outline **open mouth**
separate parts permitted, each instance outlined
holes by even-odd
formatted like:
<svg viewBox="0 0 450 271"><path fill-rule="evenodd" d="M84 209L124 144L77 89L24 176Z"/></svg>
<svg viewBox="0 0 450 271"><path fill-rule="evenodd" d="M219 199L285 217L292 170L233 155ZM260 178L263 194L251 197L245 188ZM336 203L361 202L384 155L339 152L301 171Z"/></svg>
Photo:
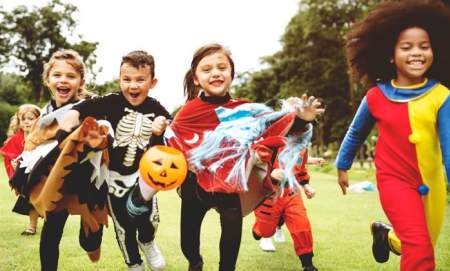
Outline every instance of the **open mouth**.
<svg viewBox="0 0 450 271"><path fill-rule="evenodd" d="M57 93L63 95L68 95L70 92L70 88L62 87L58 87L57 89Z"/></svg>
<svg viewBox="0 0 450 271"><path fill-rule="evenodd" d="M140 94L141 93L130 93L130 96L133 98L138 98Z"/></svg>

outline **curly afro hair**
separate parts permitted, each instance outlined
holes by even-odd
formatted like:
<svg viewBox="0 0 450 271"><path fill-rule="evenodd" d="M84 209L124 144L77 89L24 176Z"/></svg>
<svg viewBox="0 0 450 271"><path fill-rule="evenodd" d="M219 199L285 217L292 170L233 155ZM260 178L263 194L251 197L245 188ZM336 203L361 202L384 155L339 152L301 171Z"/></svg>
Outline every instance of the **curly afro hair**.
<svg viewBox="0 0 450 271"><path fill-rule="evenodd" d="M374 86L378 80L384 81L392 79L396 77L396 67L389 61L393 56L396 42L401 31L407 28L414 27L419 27L427 31L429 35L434 56L434 61L425 76L438 80L443 84L450 87L450 9L444 5L442 1L430 0L405 0L403 1L397 1L385 2L381 4L367 15L363 20L355 24L347 36L346 50L348 63L354 79L363 81L366 87Z"/></svg>

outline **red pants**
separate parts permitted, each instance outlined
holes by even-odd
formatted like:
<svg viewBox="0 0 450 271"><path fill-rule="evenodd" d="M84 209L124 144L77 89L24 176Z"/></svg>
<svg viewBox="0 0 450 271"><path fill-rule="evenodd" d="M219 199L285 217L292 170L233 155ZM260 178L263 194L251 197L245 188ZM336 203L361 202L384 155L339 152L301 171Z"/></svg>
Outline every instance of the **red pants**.
<svg viewBox="0 0 450 271"><path fill-rule="evenodd" d="M403 180L389 176L384 175L382 176L378 175L377 178L380 200L385 213L392 224L395 233L401 241L401 262L400 267L402 271L430 271L435 270L434 252L428 230L423 202L421 196L417 191L418 184L413 182L409 183Z"/></svg>
<svg viewBox="0 0 450 271"><path fill-rule="evenodd" d="M280 216L283 216L287 227L290 233L294 243L294 247L297 255L301 255L313 252L313 240L311 226L300 194L292 194L289 190L285 190L285 196L277 198L271 197L265 200L262 205L255 210L255 215L256 219L253 228L254 233L261 237L271 237L275 232Z"/></svg>

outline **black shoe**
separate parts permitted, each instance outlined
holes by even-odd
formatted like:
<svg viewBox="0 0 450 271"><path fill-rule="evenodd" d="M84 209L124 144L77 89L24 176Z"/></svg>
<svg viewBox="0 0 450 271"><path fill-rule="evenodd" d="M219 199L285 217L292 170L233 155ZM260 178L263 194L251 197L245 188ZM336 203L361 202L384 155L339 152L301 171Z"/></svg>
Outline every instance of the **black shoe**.
<svg viewBox="0 0 450 271"><path fill-rule="evenodd" d="M318 271L318 269L313 265L309 266L303 267L303 271Z"/></svg>
<svg viewBox="0 0 450 271"><path fill-rule="evenodd" d="M261 238L261 236L257 235L252 229L252 234L254 239L256 240L260 240Z"/></svg>
<svg viewBox="0 0 450 271"><path fill-rule="evenodd" d="M390 250L388 238L388 232L393 228L389 225L381 222L373 222L371 225L371 231L373 238L372 250L373 256L378 263L383 263L388 261L389 257Z"/></svg>
<svg viewBox="0 0 450 271"><path fill-rule="evenodd" d="M189 264L189 266L188 271L202 271L203 269L203 260L201 259L197 264L193 265Z"/></svg>

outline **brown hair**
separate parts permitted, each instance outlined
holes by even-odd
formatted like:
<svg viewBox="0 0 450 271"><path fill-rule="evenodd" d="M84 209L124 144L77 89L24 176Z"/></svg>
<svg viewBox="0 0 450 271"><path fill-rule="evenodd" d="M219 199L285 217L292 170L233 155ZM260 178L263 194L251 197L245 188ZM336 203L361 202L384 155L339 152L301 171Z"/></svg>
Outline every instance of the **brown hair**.
<svg viewBox="0 0 450 271"><path fill-rule="evenodd" d="M20 126L21 120L22 122L22 117L25 113L30 112L31 112L38 118L41 114L40 108L38 106L31 104L24 104L20 106L19 107L17 111L11 118L7 134L8 137L13 135L21 129Z"/></svg>
<svg viewBox="0 0 450 271"><path fill-rule="evenodd" d="M434 0L405 0L403 1L389 1L381 4L367 15L363 20L354 25L348 34L346 47L348 63L354 78L362 81L368 87L374 86L378 80L387 81L396 77L396 66L389 62L394 53L394 49L400 33L404 30L411 27L418 27L424 29L429 35L433 52L434 58L433 64L427 72L426 76L440 81L448 86L450 83L450 73L447 72L450 65L450 9L443 4L442 1Z"/></svg>
<svg viewBox="0 0 450 271"><path fill-rule="evenodd" d="M86 68L82 58L79 53L73 50L69 49L61 49L63 50L56 51L51 57L48 62L44 64L44 70L42 75L43 83L48 86L48 79L50 71L53 66L57 60L64 60L70 65L79 73L82 80L85 80ZM89 97L94 95L86 89L83 85L79 90L77 94L78 94L77 98L79 99Z"/></svg>
<svg viewBox="0 0 450 271"><path fill-rule="evenodd" d="M217 52L223 52L226 56L230 63L231 67L231 78L234 79L235 70L234 63L231 57L231 52L223 46L214 42L213 44L208 44L201 47L195 51L193 58L191 62L191 67L187 72L184 79L184 92L186 97L187 95L187 100L191 100L198 96L199 90L200 90L200 86L195 85L194 80L195 72L198 65L201 60L205 57L209 55L213 54Z"/></svg>
<svg viewBox="0 0 450 271"><path fill-rule="evenodd" d="M154 79L155 77L155 64L153 56L149 54L145 51L139 50L135 50L137 51L133 51L122 57L122 61L120 65L120 67L124 64L126 63L138 69L147 65L149 66L150 70L151 78Z"/></svg>

